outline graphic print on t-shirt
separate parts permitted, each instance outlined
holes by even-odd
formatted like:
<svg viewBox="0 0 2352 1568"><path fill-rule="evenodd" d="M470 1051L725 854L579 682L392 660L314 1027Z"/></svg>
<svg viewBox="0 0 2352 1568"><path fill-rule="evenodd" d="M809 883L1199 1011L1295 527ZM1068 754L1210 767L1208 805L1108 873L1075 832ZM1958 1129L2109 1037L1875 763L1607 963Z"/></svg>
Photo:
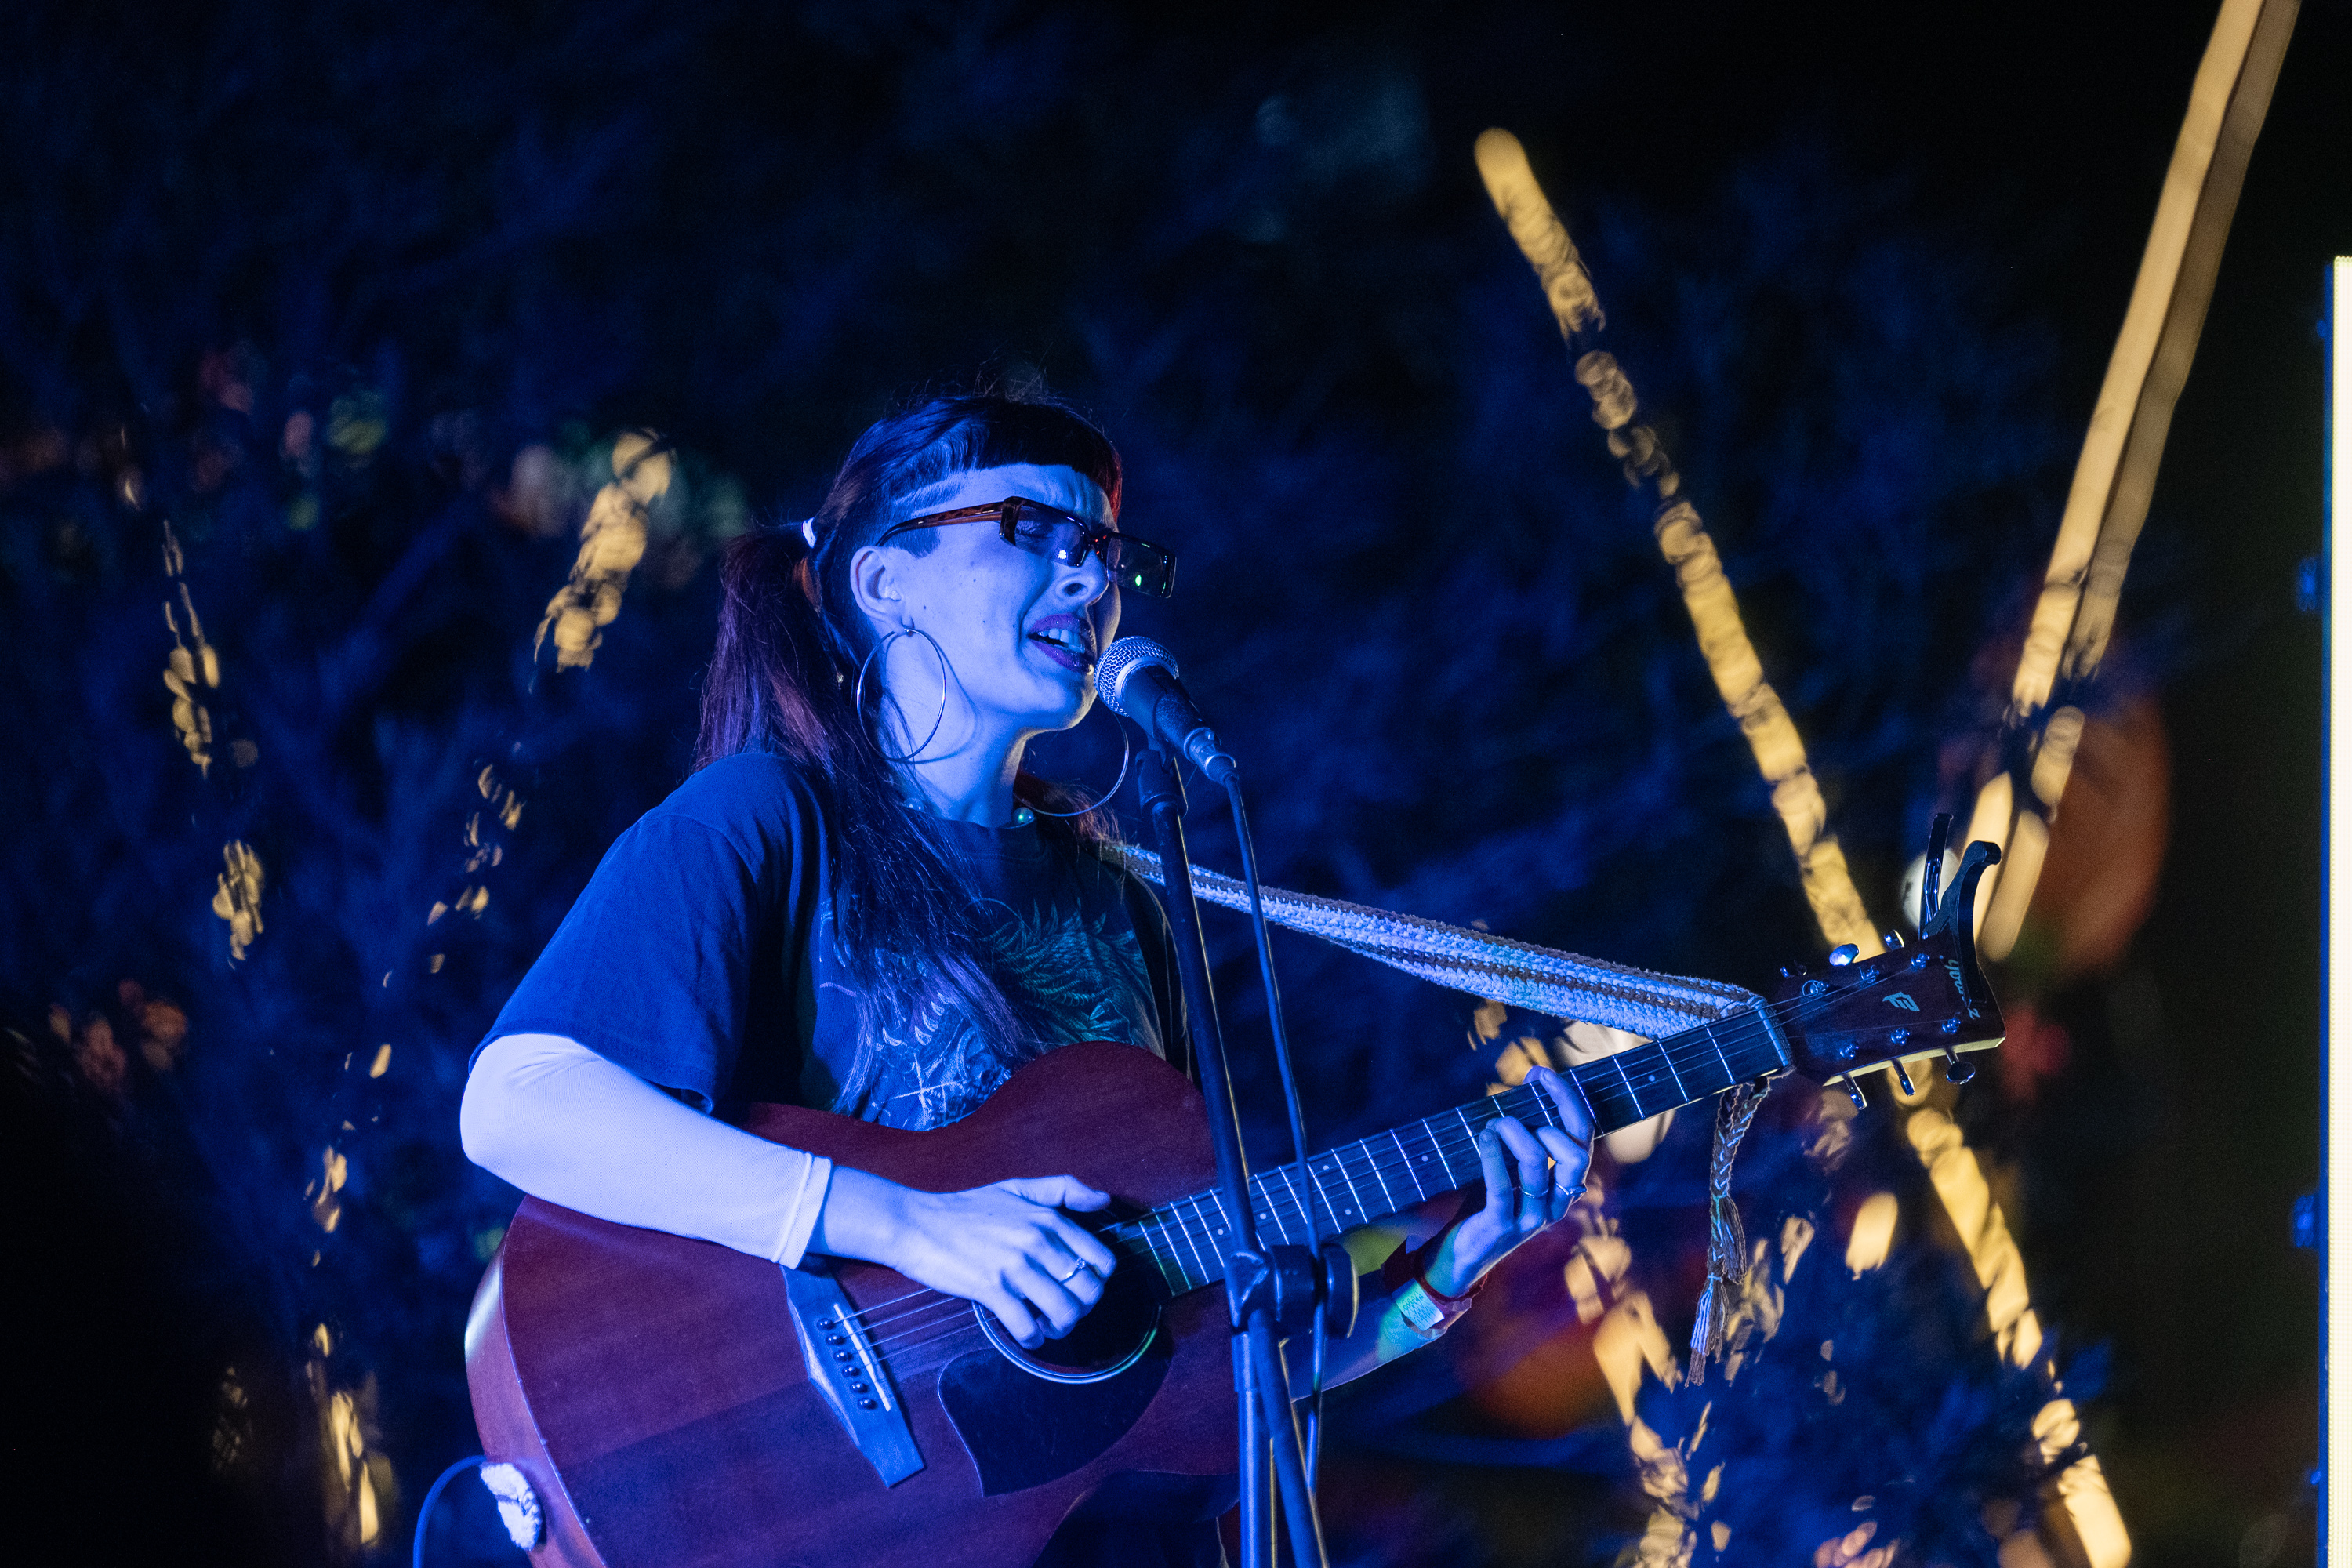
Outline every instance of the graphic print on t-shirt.
<svg viewBox="0 0 2352 1568"><path fill-rule="evenodd" d="M987 959L1029 1035L1010 1054L988 1042L941 986L925 987L926 1001L902 1026L879 1041L880 1075L860 1106L840 1108L895 1127L919 1130L947 1124L972 1112L1022 1064L1058 1046L1093 1040L1131 1038L1137 1032L1132 996L1151 994L1140 945L1131 925L1101 910L1032 910L1027 915L1012 914L983 934Z"/></svg>

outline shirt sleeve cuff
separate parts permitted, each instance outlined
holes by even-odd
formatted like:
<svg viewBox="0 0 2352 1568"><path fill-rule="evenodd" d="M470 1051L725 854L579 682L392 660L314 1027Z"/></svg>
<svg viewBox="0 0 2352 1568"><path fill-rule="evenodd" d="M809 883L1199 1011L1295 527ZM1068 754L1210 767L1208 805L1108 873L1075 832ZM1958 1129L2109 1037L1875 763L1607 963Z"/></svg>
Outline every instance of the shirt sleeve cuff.
<svg viewBox="0 0 2352 1568"><path fill-rule="evenodd" d="M787 1268L798 1268L804 1256L829 1189L833 1163L824 1156L804 1153L799 1183L785 1205L782 1234L772 1259Z"/></svg>

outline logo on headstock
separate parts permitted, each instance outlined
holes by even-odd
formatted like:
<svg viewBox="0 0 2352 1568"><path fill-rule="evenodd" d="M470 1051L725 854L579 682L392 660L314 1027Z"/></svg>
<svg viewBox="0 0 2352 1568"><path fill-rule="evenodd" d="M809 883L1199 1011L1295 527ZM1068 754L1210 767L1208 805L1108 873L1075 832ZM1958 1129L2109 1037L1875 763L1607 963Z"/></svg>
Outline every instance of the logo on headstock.
<svg viewBox="0 0 2352 1568"><path fill-rule="evenodd" d="M1970 996L1959 965L1956 961L1947 958L1943 963L1949 974L1953 986L1969 1018L1974 1019L1980 1017L1979 1009Z"/></svg>
<svg viewBox="0 0 2352 1568"><path fill-rule="evenodd" d="M1888 994L1885 999L1891 1005L1904 1010L1916 1013L1920 1011L1919 1005L1906 993L1896 992Z"/></svg>

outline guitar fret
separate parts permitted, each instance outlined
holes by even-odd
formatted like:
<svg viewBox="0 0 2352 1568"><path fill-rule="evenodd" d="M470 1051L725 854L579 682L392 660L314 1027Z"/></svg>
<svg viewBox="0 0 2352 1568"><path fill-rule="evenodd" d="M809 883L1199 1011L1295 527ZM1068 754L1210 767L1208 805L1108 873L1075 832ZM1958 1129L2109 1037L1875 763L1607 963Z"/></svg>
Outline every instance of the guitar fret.
<svg viewBox="0 0 2352 1568"><path fill-rule="evenodd" d="M1424 1163L1433 1156L1436 1159L1440 1173L1444 1181L1439 1191L1452 1191L1456 1184L1454 1179L1451 1163L1438 1137L1436 1121L1432 1117L1417 1123L1416 1127L1428 1146L1428 1153L1423 1156Z"/></svg>
<svg viewBox="0 0 2352 1568"><path fill-rule="evenodd" d="M1231 1251L1231 1241L1227 1240L1221 1243L1220 1238L1226 1237L1232 1227L1232 1222L1223 1205L1222 1190L1212 1188L1203 1195L1214 1208L1213 1215L1202 1210L1203 1222L1209 1228L1205 1238L1210 1247L1210 1256L1221 1259Z"/></svg>
<svg viewBox="0 0 2352 1568"><path fill-rule="evenodd" d="M1363 1150L1372 1175L1379 1182L1383 1196L1383 1215L1398 1212L1399 1207L1384 1174L1381 1169L1378 1157L1373 1154L1368 1140L1360 1142L1355 1146Z"/></svg>
<svg viewBox="0 0 2352 1568"><path fill-rule="evenodd" d="M1468 1154L1469 1171L1456 1173L1452 1168L1450 1156L1448 1160L1448 1174L1458 1185L1465 1185L1479 1172L1481 1163L1477 1152L1477 1133L1464 1108L1456 1107L1455 1115L1461 1122L1468 1142Z"/></svg>
<svg viewBox="0 0 2352 1568"><path fill-rule="evenodd" d="M1658 1054L1664 1063L1668 1073L1673 1079L1678 1101L1685 1102L1694 1098L1684 1085L1681 1076L1674 1062L1671 1052L1661 1046L1658 1049Z"/></svg>
<svg viewBox="0 0 2352 1568"><path fill-rule="evenodd" d="M1290 1164L1286 1163L1276 1168L1280 1172L1286 1190L1288 1194L1293 1206L1299 1209L1301 1217L1300 1238L1304 1245L1313 1246L1318 1239L1313 1234L1314 1225L1312 1212L1299 1201L1295 1183L1292 1178ZM1286 1229L1284 1240L1288 1244L1293 1239Z"/></svg>
<svg viewBox="0 0 2352 1568"><path fill-rule="evenodd" d="M1417 1197L1416 1201L1426 1201L1429 1194L1420 1181L1418 1173L1413 1171L1411 1159L1405 1149L1400 1131L1392 1129L1390 1135L1395 1143L1400 1159L1403 1162L1406 1173L1412 1176L1415 1184Z"/></svg>
<svg viewBox="0 0 2352 1568"><path fill-rule="evenodd" d="M1180 1267L1171 1271L1171 1259L1163 1256L1143 1233L1142 1222L1139 1221L1136 1227L1135 1243L1160 1270L1164 1283L1174 1292L1183 1289L1183 1277Z"/></svg>
<svg viewBox="0 0 2352 1568"><path fill-rule="evenodd" d="M1720 1041L1717 1037L1711 1025L1703 1028L1707 1041L1713 1049L1727 1081L1737 1082L1739 1077L1732 1068Z"/></svg>
<svg viewBox="0 0 2352 1568"><path fill-rule="evenodd" d="M1366 1217L1360 1199L1352 1178L1347 1171L1343 1161L1335 1157L1332 1164L1348 1186L1350 1202L1355 1210L1358 1223ZM1336 1213L1339 1207L1335 1202L1334 1208Z"/></svg>
<svg viewBox="0 0 2352 1568"><path fill-rule="evenodd" d="M1624 1058L1628 1053L1622 1052L1606 1058L1614 1065L1621 1083L1623 1087L1637 1118L1643 1116L1644 1112L1640 1098L1625 1070Z"/></svg>
<svg viewBox="0 0 2352 1568"><path fill-rule="evenodd" d="M1202 1261L1198 1243L1192 1237L1191 1226L1181 1214L1171 1214L1171 1219L1175 1225L1179 1237L1193 1252L1193 1262L1199 1272L1201 1283L1205 1284L1212 1277Z"/></svg>
<svg viewBox="0 0 2352 1568"><path fill-rule="evenodd" d="M1147 1244L1146 1250L1161 1273L1163 1280L1173 1294L1181 1294L1191 1287L1179 1261L1171 1257L1165 1256L1156 1247Z"/></svg>
<svg viewBox="0 0 2352 1568"><path fill-rule="evenodd" d="M1172 1241L1168 1235L1173 1222L1172 1217L1162 1209L1146 1217L1156 1226L1150 1245L1155 1258L1164 1258L1164 1267L1173 1271L1174 1288L1182 1290L1194 1288L1194 1283L1185 1263L1178 1244L1181 1240L1181 1230Z"/></svg>

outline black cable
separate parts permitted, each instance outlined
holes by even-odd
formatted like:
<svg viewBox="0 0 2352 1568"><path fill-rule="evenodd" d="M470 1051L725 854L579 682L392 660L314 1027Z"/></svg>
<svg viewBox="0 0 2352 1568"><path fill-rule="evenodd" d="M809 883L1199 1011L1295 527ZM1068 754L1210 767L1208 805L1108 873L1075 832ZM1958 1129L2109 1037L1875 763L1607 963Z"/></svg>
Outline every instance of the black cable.
<svg viewBox="0 0 2352 1568"><path fill-rule="evenodd" d="M475 1455L457 1460L444 1470L428 1489L419 1509L413 1542L412 1568L425 1568L425 1550L427 1531L435 1505L446 1485L463 1470L478 1468L485 1463L486 1456Z"/></svg>
<svg viewBox="0 0 2352 1568"><path fill-rule="evenodd" d="M1255 851L1237 772L1228 774L1223 784L1232 815L1247 893L1276 1066L1287 1113L1298 1182L1305 1191L1309 1249L1321 1256L1315 1208L1319 1193L1312 1179L1299 1093L1296 1083L1270 943L1270 927L1263 910ZM1303 1445L1308 1485L1312 1487L1317 1468L1323 1410L1328 1314L1319 1301L1314 1316L1307 1429Z"/></svg>

